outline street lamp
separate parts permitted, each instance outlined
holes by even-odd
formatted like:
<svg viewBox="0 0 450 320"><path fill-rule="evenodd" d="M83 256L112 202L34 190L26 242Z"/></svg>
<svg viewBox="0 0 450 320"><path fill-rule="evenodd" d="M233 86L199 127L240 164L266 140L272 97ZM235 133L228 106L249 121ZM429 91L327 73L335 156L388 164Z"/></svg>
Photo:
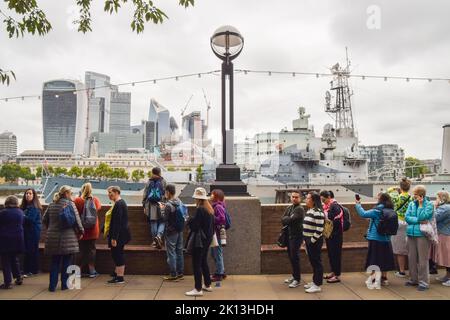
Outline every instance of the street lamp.
<svg viewBox="0 0 450 320"><path fill-rule="evenodd" d="M211 186L211 190L216 188L221 189L226 193L230 195L248 195L246 185L240 180L240 169L234 162L234 78L233 65L232 61L241 53L244 43L244 39L240 33L235 27L229 26L222 26L215 31L210 40L211 49L218 58L222 60L221 85L222 137L222 163L216 169L216 180ZM226 83L228 78L229 84L229 130L226 126L227 120L226 104L227 88Z"/></svg>

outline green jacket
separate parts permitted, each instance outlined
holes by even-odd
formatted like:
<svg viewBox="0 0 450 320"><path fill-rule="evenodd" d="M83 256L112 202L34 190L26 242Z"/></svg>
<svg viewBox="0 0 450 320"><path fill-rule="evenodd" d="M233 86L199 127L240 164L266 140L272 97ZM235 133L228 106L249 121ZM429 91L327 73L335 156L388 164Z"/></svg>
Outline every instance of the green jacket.
<svg viewBox="0 0 450 320"><path fill-rule="evenodd" d="M283 226L288 226L289 239L293 239L297 238L302 237L303 233L303 220L305 215L305 211L301 205L296 205L292 204L286 208L284 214L281 219Z"/></svg>
<svg viewBox="0 0 450 320"><path fill-rule="evenodd" d="M394 209L396 212L400 221L405 221L405 215L409 205L413 200L413 197L411 196L406 192L404 192L400 194L394 189L396 188L389 188L388 191L394 205Z"/></svg>

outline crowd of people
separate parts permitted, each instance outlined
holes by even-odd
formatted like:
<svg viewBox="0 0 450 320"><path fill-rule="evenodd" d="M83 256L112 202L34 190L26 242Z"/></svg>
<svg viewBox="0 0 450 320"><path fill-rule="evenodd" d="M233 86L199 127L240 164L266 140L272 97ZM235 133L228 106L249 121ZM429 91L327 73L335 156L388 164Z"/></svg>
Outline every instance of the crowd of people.
<svg viewBox="0 0 450 320"><path fill-rule="evenodd" d="M420 185L414 187L410 196L411 181L404 177L398 187L389 188L386 193L379 193L375 207L369 210L362 208L360 196L356 197L355 209L359 216L370 220L365 238L369 241L365 269L371 268L372 274L365 283L369 289L379 289L390 284L387 277L388 272L396 270L395 276L408 279L404 286L415 287L419 292L429 289L429 274L437 274L436 266L446 267L446 275L435 279L450 288L450 200L448 191L439 191L434 202L428 197L424 186ZM282 246L286 246L292 269L292 276L284 281L291 288L299 287L301 278L299 253L301 245L305 244L306 252L313 270L313 281L303 285L307 293L319 293L324 280L328 283L340 283L342 256L343 234L349 227L350 222L345 213L346 209L335 200L332 192L324 190L319 193L309 191L305 199L306 210L301 205L301 193L292 191L291 198L292 205L288 206L281 218L282 234L287 233L285 244L278 243ZM325 241L331 273L324 275L321 257L321 249ZM405 273L409 270L409 276Z"/></svg>
<svg viewBox="0 0 450 320"><path fill-rule="evenodd" d="M25 190L22 202L15 196L6 197L4 208L0 213L0 251L4 282L0 289L13 289L13 278L15 285L22 285L24 278L35 276L39 273L39 247L42 225L46 228L44 244L44 253L50 256L49 292L55 292L60 278L62 290L68 290L69 267L75 264L82 270L87 270L84 276L94 278L100 274L95 269L96 253L96 243L102 233L107 240L115 267L107 284L121 284L125 282L124 276L126 263L124 253L125 247L131 240L131 233L128 221L128 206L121 196L121 189L116 186L108 187L107 193L112 205L105 214L104 224L100 226L98 214L102 207L99 199L92 194L92 185L86 182L81 188L79 195L74 198L72 189L68 186L61 186L44 213L35 189ZM192 257L195 285L193 290L185 293L189 296L202 296L204 291L212 291L211 284L226 278L223 256L223 248L226 242L227 214L223 190L214 189L209 197L204 188L197 188L193 195L197 208L190 218L186 206L177 198L175 185L166 183L159 168L153 168L152 175L144 191L143 208L149 224L153 247L160 249L165 245L169 275L162 278L166 281L179 281L184 279L184 255L187 251ZM214 261L216 270L212 276L209 272L208 257L210 253ZM186 227L190 228L188 238L185 244L183 240ZM23 254L23 269L19 258Z"/></svg>
<svg viewBox="0 0 450 320"><path fill-rule="evenodd" d="M102 207L99 199L92 194L92 184L84 183L78 196L74 198L70 186L61 186L44 213L35 190L27 188L21 201L15 196L7 197L0 215L0 251L4 282L0 289L11 289L14 285L22 285L25 278L32 277L39 273L39 245L42 227L46 228L44 253L50 256L49 292L56 292L59 276L62 290L68 289L69 267L75 264L86 271L83 276L94 278L100 274L95 269L96 253L96 243L102 233L106 239L115 267L108 284L121 284L125 282L125 247L131 240L131 233L128 221L128 206L121 196L120 187L112 186L107 189L108 196L112 203L101 226L98 215ZM415 186L410 195L411 181L402 179L398 188L394 187L378 195L377 204L371 210L365 210L357 196L355 208L359 216L370 220L365 238L369 241L365 268L376 266L381 274L377 277L375 269L366 284L369 289L378 289L389 284L387 272L396 270L395 277L410 277L404 284L422 291L429 289L429 276L437 266L446 267L446 275L436 278L445 286L450 286L450 201L449 192L439 191L434 202L428 197L424 186ZM211 284L225 279L224 250L226 243L226 231L230 226L230 219L225 202L225 193L220 189L213 190L209 196L205 188L196 188L192 197L195 202L195 209L192 215L188 215L186 206L177 198L175 185L166 183L159 168L154 168L144 192L142 203L148 222L153 246L161 250L165 245L169 275L162 277L166 281L180 281L184 279L184 257L186 253L191 255L194 278L194 289L184 293L188 296L200 296L213 290ZM329 284L340 283L344 232L350 228L349 210L337 202L332 192L324 190L319 193L310 191L303 200L300 192L291 192L291 202L281 218L287 251L292 269L292 276L284 281L290 289L301 285L300 250L303 242L313 271L312 281L305 284L304 288L307 293L321 292L324 280ZM321 256L325 243L331 272L325 275ZM210 254L214 262L216 271L211 275L207 259ZM189 232L185 242L184 233L188 228ZM23 269L19 258L23 254ZM305 209L300 203L305 200Z"/></svg>

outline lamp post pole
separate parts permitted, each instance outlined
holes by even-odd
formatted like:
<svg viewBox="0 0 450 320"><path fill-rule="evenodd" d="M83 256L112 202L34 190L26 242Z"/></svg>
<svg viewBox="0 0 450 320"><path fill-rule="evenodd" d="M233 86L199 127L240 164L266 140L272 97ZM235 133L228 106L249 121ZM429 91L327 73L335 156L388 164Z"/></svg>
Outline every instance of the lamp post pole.
<svg viewBox="0 0 450 320"><path fill-rule="evenodd" d="M232 60L238 56L242 50L244 40L236 28L229 26L225 26L216 30L211 39L211 47L215 55L222 60L221 81L221 93L222 133L222 164L216 168L216 180L211 185L211 190L216 188L221 189L228 195L237 195L248 196L247 187L240 179L240 169L234 162L234 73ZM229 82L228 86L229 118L229 128L227 131L227 79Z"/></svg>
<svg viewBox="0 0 450 320"><path fill-rule="evenodd" d="M226 87L227 75L229 80L229 128L232 132L234 129L234 86L233 63L227 58L222 64L222 73L221 77L222 81L221 88L222 93L221 97L222 101L222 150L223 153L222 158L222 164L231 164L235 161L230 161L230 159L227 159L227 151L232 153L229 155L233 156L233 150L227 150L227 143L226 131L227 133L226 124Z"/></svg>

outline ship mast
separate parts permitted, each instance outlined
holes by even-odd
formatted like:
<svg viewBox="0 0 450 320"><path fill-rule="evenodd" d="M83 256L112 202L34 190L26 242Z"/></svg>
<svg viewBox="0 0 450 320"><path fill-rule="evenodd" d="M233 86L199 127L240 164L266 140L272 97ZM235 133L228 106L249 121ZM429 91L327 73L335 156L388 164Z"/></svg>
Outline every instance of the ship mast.
<svg viewBox="0 0 450 320"><path fill-rule="evenodd" d="M331 90L334 91L334 104L332 105L331 101L333 97L328 90L326 93L325 111L330 114L334 114L335 124L336 134L337 137L355 137L354 125L352 112L351 97L353 93L350 89L348 82L350 74L350 62L348 56L347 46L346 49L346 65L344 69L337 62L330 70L333 76L333 80L330 82Z"/></svg>

